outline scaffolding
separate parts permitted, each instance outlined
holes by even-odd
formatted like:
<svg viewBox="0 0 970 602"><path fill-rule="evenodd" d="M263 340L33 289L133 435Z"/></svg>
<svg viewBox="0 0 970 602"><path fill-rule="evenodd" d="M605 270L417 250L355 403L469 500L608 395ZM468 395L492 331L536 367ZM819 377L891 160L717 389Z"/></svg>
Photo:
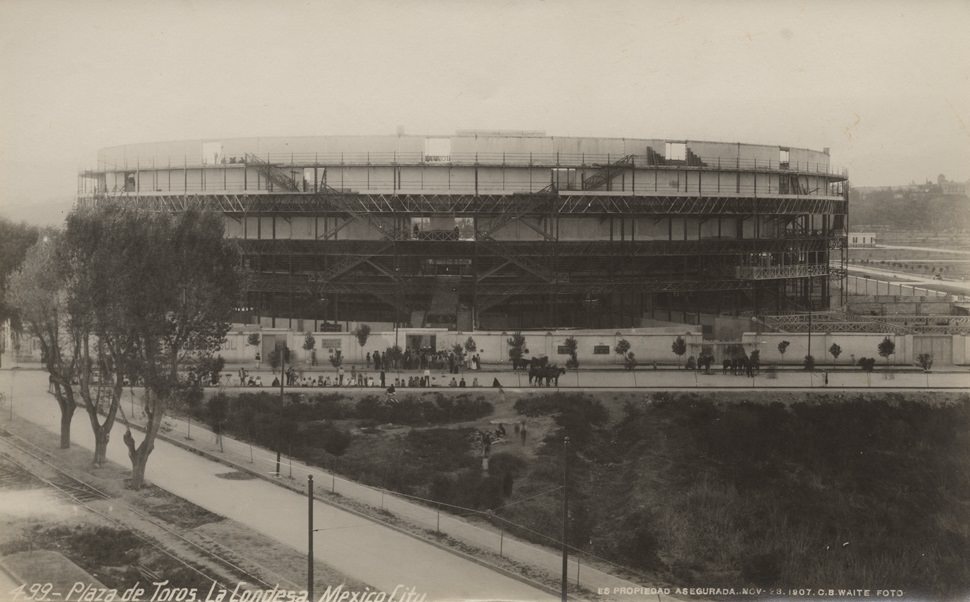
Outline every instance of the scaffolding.
<svg viewBox="0 0 970 602"><path fill-rule="evenodd" d="M368 154L260 156L250 153L207 169L222 172L223 188L201 176L201 189L189 191L188 162L180 168L185 190L142 189L142 170L157 184L165 168L136 162L134 184L130 186L128 165L83 172L77 204L132 203L153 211L210 210L244 225L249 218L272 219L274 237L244 235L238 240L248 274L246 306L255 307L258 314L278 318L363 319L405 323L415 311L444 315L443 304L469 308L474 326L487 316L503 316L509 327L573 325L616 327L635 325L647 310L663 307L736 314L830 309L831 281L845 278L847 257L848 189L845 173L824 166L739 159L732 163L688 153L682 162L668 160L650 149L645 155L452 155L444 166L420 156ZM474 177L441 190L409 191L395 174L389 190L352 190L326 180L326 169L351 165L471 169ZM529 169L529 190L484 191L479 169L508 167ZM328 219L328 226L305 239L275 239L276 220ZM417 229L412 220L432 215L471 220L472 233ZM610 234L577 241L563 235L563 221L582 219ZM669 237L653 240L632 238L634 220L670 229ZM754 174L754 185L721 185L721 173ZM697 232L678 240L673 233L674 219L696 221ZM662 189L657 174L677 172L676 192ZM243 169L242 190L230 190L228 172ZM775 189L758 186L757 174L774 174L779 182ZM124 186L109 189L107 172L124 172ZM533 181L531 169L551 169L549 179ZM709 221L717 235L702 236L700 228ZM811 189L806 184L809 175L824 185ZM353 228L367 235L343 236ZM728 231L722 231L721 219L730 219ZM705 186L705 172L717 182ZM247 180L250 169L256 173L257 182Z"/></svg>

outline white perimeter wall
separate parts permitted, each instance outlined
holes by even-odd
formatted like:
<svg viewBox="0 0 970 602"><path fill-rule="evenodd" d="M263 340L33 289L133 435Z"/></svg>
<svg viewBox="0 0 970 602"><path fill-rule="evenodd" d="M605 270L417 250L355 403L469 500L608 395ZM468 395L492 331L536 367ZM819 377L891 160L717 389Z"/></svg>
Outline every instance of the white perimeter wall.
<svg viewBox="0 0 970 602"><path fill-rule="evenodd" d="M553 363L564 364L568 356L558 354L558 348L568 336L575 336L578 344L578 356L581 366L620 365L623 361L612 351L618 340L627 339L639 364L681 364L691 355L698 356L703 345L710 347L718 363L723 357L725 347L733 342L704 341L700 332L673 333L669 329L663 332L623 332L619 334L575 331L523 332L530 356L548 356ZM828 334L812 333L811 350L817 364L848 366L862 357L875 357L879 366L887 361L878 355L877 345L887 336L895 343L895 354L889 358L889 365L915 365L917 350L913 344L914 335L851 333ZM396 343L404 349L408 334L435 334L437 350L449 349L456 343L463 344L469 337L473 338L484 364L508 363L508 339L512 333L491 332L459 332L428 329L399 329ZM759 348L762 364L801 365L808 352L808 335L804 333L749 333L742 334L742 343L747 353ZM352 333L315 333L318 364L325 363L331 349L340 349L347 365L364 362L366 352L383 351L395 344L395 332L371 332L365 347L361 347ZM221 354L228 361L253 361L256 349L245 344L248 334L257 330L231 332ZM305 334L284 330L263 328L263 334L286 338L298 361L305 361L309 358L302 348ZM952 365L970 364L970 335L949 335L952 340ZM671 345L679 335L689 344L687 354L679 359L671 350ZM828 348L835 342L843 349L837 361L829 354ZM783 357L779 352L777 345L785 339L791 343ZM594 354L594 346L609 345L610 354ZM936 367L948 365L940 358L934 358Z"/></svg>

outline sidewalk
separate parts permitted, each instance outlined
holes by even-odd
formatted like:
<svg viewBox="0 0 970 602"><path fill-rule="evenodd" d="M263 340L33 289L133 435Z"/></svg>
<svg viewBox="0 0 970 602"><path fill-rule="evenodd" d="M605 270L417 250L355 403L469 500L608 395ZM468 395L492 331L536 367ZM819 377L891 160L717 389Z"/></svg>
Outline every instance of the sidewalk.
<svg viewBox="0 0 970 602"><path fill-rule="evenodd" d="M186 420L172 417L167 417L160 437L174 444L288 487L304 492L308 474L313 476L316 491L333 493L368 506L391 513L411 524L432 533L441 533L470 546L493 553L519 564L532 566L555 578L562 573L562 559L560 551L515 538L488 524L473 524L453 515L397 495L393 492L359 483L324 469L310 466L281 454L280 477L276 477L276 452L226 436L222 438L224 451L220 451L214 433L193 420L190 430ZM571 555L568 561L570 582L595 592L600 588L636 588L636 584L598 569ZM186 439L187 432L191 432L191 440Z"/></svg>
<svg viewBox="0 0 970 602"><path fill-rule="evenodd" d="M563 389L666 389L679 391L693 389L814 389L818 390L867 389L970 389L970 370L959 367L940 368L927 372L909 366L888 370L879 364L871 374L847 365L833 367L824 365L811 372L795 366L776 367L773 377L765 366L753 377L722 373L721 366L712 367L711 372L668 367L658 369L642 366L633 371L607 366L568 370L559 378L558 386ZM454 375L442 370L432 371L436 390L455 390L447 385L453 377L466 379L466 392L491 388L494 379L504 388L531 388L526 370L513 371L506 366L485 365L481 371L467 371ZM231 387L235 391L253 388L238 386L238 367L245 367L251 375L260 375L263 382L262 390L280 390L270 386L275 376L268 367L258 370L250 366L233 365L222 370L233 374ZM393 384L395 378L423 375L421 370L386 371L386 385ZM362 389L355 387L306 387L288 386L286 392ZM304 373L315 376L321 374L335 377L334 368L317 366ZM410 391L425 391L429 388L398 387L397 392L400 396ZM370 376L378 377L380 372L362 370ZM470 386L476 377L480 383L478 389ZM376 385L371 390L378 394L384 391ZM349 380L349 369L344 375Z"/></svg>

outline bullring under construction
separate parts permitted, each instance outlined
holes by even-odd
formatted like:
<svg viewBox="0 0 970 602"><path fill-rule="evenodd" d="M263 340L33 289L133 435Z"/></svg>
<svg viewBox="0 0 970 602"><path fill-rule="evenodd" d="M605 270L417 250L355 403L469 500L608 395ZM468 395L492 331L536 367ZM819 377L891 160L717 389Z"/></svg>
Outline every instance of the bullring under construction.
<svg viewBox="0 0 970 602"><path fill-rule="evenodd" d="M764 145L661 139L551 137L538 132L466 131L450 136L342 136L203 140L125 145L100 150L97 168L82 172L78 184L79 205L119 199L157 210L174 211L197 207L224 213L227 236L238 240L249 279L239 321L303 329L303 322L373 321L404 326L499 330L565 327L604 328L636 327L645 319L673 310L695 314L746 315L829 309L833 292L829 282L845 276L848 206L847 173L831 168L828 151Z"/></svg>

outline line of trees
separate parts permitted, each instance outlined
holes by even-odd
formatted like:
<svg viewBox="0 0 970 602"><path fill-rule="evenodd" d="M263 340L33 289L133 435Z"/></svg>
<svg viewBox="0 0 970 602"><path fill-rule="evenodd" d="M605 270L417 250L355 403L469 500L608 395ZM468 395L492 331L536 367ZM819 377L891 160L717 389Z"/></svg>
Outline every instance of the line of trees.
<svg viewBox="0 0 970 602"><path fill-rule="evenodd" d="M45 230L28 252L19 271L11 277L6 301L18 312L25 332L39 340L42 355L61 414L61 447L69 447L71 420L78 405L84 406L95 438L94 464L104 464L110 433L119 414L129 427L119 401L126 381L145 386L145 434L138 443L128 427L123 438L132 466L130 486L138 490L143 484L147 463L166 412L175 405L197 399L202 382L198 371L219 349L228 330L231 313L240 296L238 251L223 235L223 224L219 215L193 210L175 213L151 212L120 204L107 204L92 208L76 208L68 217L65 230Z"/></svg>

